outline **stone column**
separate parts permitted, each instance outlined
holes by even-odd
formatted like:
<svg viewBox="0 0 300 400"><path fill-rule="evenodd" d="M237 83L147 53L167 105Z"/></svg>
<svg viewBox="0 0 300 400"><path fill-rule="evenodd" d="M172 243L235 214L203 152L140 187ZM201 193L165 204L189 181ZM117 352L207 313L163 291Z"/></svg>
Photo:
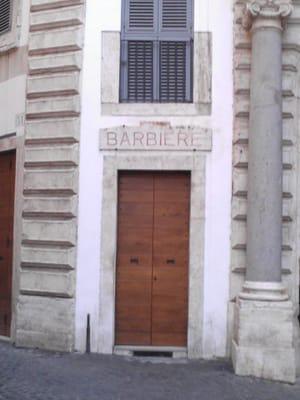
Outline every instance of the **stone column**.
<svg viewBox="0 0 300 400"><path fill-rule="evenodd" d="M282 35L284 19L291 13L291 0L256 0L248 3L244 21L244 27L252 32L251 94L250 104L248 179L247 228L247 263L246 282L240 297L256 299L286 300L287 296L281 281L282 212Z"/></svg>
<svg viewBox="0 0 300 400"><path fill-rule="evenodd" d="M282 282L281 271L282 227L282 75L282 34L285 20L290 14L292 10L291 0L252 0L247 3L243 24L247 30L251 30L252 41L249 141L248 176L246 281L237 301L232 355L236 373L242 375L252 375L265 378L291 382L295 381L295 351L293 341L293 308Z"/></svg>

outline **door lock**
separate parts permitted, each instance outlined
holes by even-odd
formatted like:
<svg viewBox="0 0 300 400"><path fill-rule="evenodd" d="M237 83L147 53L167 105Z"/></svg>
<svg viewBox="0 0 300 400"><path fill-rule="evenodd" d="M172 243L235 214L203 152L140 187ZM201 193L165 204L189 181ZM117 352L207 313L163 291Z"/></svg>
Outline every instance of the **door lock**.
<svg viewBox="0 0 300 400"><path fill-rule="evenodd" d="M0 257L0 261L3 261L4 259L1 255Z"/></svg>
<svg viewBox="0 0 300 400"><path fill-rule="evenodd" d="M130 263L135 264L139 264L139 259L137 257L133 257L131 258L130 259Z"/></svg>
<svg viewBox="0 0 300 400"><path fill-rule="evenodd" d="M175 259L167 259L166 262L167 264L171 264L174 265L175 263Z"/></svg>

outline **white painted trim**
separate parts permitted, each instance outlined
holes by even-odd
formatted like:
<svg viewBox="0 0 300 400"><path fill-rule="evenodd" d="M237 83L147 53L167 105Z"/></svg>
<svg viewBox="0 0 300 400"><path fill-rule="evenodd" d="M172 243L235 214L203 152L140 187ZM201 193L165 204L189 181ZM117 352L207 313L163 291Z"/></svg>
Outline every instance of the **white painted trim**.
<svg viewBox="0 0 300 400"><path fill-rule="evenodd" d="M200 358L202 354L203 306L204 237L205 213L205 155L193 153L181 155L169 154L149 154L140 152L137 156L127 153L104 156L103 183L102 218L101 254L100 283L99 337L98 348L99 353L111 354L114 348L115 332L115 281L117 238L117 193L118 171L124 170L191 171L190 232L189 284L188 338L188 358Z"/></svg>

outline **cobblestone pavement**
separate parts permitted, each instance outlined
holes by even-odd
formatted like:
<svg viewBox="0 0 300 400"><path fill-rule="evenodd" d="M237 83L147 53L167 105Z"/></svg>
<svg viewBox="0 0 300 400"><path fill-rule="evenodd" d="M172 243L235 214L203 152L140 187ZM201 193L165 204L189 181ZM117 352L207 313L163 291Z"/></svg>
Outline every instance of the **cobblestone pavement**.
<svg viewBox="0 0 300 400"><path fill-rule="evenodd" d="M31 350L17 349L6 343L0 343L0 400L170 400L290 400L300 400L300 381L295 385L288 385L257 380L258 379L236 377L229 362L223 361L206 362L206 361L188 362L184 360L172 361L164 361L149 359L136 359L113 356L66 354L61 354Z"/></svg>

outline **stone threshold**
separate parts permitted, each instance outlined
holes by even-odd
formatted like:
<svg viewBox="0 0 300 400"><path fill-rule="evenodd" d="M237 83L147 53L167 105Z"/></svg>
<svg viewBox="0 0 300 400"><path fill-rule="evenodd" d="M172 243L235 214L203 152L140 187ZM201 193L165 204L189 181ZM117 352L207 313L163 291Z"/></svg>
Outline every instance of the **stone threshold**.
<svg viewBox="0 0 300 400"><path fill-rule="evenodd" d="M0 335L0 340L1 342L5 342L10 343L12 341L11 337L3 336Z"/></svg>
<svg viewBox="0 0 300 400"><path fill-rule="evenodd" d="M187 347L180 347L158 346L140 346L118 345L114 347L113 354L121 356L131 356L129 357L138 356L144 356L159 357L163 356L168 357L175 359L188 359L187 351Z"/></svg>

